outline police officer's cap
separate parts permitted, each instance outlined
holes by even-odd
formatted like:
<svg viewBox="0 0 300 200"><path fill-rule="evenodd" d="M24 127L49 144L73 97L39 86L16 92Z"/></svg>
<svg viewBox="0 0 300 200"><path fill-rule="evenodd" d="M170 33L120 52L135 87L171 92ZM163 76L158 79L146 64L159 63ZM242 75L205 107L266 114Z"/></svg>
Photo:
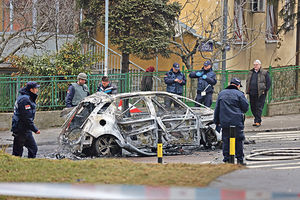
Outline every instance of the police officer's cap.
<svg viewBox="0 0 300 200"><path fill-rule="evenodd" d="M77 77L78 81L80 79L86 80L87 79L87 75L84 73L79 73Z"/></svg>
<svg viewBox="0 0 300 200"><path fill-rule="evenodd" d="M238 86L239 84L241 88L242 87L241 80L237 78L232 78L230 84L234 84Z"/></svg>
<svg viewBox="0 0 300 200"><path fill-rule="evenodd" d="M175 62L173 65L174 68L176 69L180 69L180 65L179 64Z"/></svg>
<svg viewBox="0 0 300 200"><path fill-rule="evenodd" d="M32 88L38 88L41 86L36 83L38 82L32 81L31 81L27 83L26 86L26 87L28 90Z"/></svg>
<svg viewBox="0 0 300 200"><path fill-rule="evenodd" d="M208 60L204 62L204 66L207 66L212 65L211 61L209 60Z"/></svg>

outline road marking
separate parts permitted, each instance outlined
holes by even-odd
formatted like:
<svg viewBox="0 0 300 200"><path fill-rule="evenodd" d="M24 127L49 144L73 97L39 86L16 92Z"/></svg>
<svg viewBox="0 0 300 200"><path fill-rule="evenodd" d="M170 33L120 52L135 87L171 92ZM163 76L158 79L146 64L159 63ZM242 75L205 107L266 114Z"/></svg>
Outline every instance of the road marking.
<svg viewBox="0 0 300 200"><path fill-rule="evenodd" d="M247 138L257 140L284 140L289 141L296 140L300 140L300 131L288 131L284 132L261 132L254 134L256 135L247 136Z"/></svg>
<svg viewBox="0 0 300 200"><path fill-rule="evenodd" d="M261 165L257 165L249 166L247 165L248 168L257 168L272 167L280 166L291 165L300 165L300 162L296 162L298 163L285 163L275 164ZM274 167L273 169L275 169Z"/></svg>
<svg viewBox="0 0 300 200"><path fill-rule="evenodd" d="M294 167L286 167L272 168L275 169L281 170L290 169L299 169L300 167L300 166L296 166Z"/></svg>
<svg viewBox="0 0 300 200"><path fill-rule="evenodd" d="M272 133L273 134L286 134L287 133L298 134L296 133L300 134L300 131L285 131L283 132L260 132L256 134L259 135L264 135Z"/></svg>

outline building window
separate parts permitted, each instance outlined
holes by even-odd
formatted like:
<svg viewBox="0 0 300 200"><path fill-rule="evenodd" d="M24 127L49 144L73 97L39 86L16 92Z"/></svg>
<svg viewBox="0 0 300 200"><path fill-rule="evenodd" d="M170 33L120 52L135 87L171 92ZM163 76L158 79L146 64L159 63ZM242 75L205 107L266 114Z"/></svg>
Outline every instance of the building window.
<svg viewBox="0 0 300 200"><path fill-rule="evenodd" d="M244 7L246 4L246 0L235 0L234 3L234 34L235 42L238 43L242 43L247 41L248 39L248 35L247 35L245 19L244 14Z"/></svg>
<svg viewBox="0 0 300 200"><path fill-rule="evenodd" d="M290 0L285 0L284 10L283 8L282 11L284 13L282 13L284 21L284 29L288 30L286 31L293 29L294 27L294 21L295 17L294 10L294 6L292 5L292 1Z"/></svg>
<svg viewBox="0 0 300 200"><path fill-rule="evenodd" d="M74 34L75 29L79 21L79 13L76 9L74 0L2 0L2 14L3 18L1 27L3 32L24 31L40 32L64 34Z"/></svg>
<svg viewBox="0 0 300 200"><path fill-rule="evenodd" d="M278 16L278 2L272 0L268 0L267 2L266 17L266 41L268 42L277 41L278 37L277 36Z"/></svg>
<svg viewBox="0 0 300 200"><path fill-rule="evenodd" d="M254 12L265 12L265 0L251 0L251 11Z"/></svg>

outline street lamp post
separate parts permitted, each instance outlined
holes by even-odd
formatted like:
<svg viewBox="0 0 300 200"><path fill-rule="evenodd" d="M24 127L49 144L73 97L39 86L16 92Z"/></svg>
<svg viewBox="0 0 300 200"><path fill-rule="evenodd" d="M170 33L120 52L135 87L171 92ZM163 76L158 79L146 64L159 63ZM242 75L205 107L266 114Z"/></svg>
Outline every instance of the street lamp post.
<svg viewBox="0 0 300 200"><path fill-rule="evenodd" d="M104 76L107 76L108 74L108 24L109 8L109 0L105 0L105 59L104 68L105 66L104 72Z"/></svg>
<svg viewBox="0 0 300 200"><path fill-rule="evenodd" d="M222 42L223 46L222 55L222 73L221 88L224 89L224 85L226 80L225 74L226 70L226 50L227 36L227 20L228 4L228 0L224 0L223 11L223 27Z"/></svg>

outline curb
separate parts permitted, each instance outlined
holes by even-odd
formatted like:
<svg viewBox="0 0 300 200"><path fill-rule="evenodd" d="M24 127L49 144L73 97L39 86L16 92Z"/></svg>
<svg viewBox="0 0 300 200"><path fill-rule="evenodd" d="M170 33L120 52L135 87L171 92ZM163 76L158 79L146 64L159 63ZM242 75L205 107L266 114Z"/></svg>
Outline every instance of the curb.
<svg viewBox="0 0 300 200"><path fill-rule="evenodd" d="M299 131L300 129L300 127L288 127L286 128L273 128L257 129L244 129L245 134L246 133L250 133L265 132L274 132L289 131Z"/></svg>

